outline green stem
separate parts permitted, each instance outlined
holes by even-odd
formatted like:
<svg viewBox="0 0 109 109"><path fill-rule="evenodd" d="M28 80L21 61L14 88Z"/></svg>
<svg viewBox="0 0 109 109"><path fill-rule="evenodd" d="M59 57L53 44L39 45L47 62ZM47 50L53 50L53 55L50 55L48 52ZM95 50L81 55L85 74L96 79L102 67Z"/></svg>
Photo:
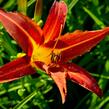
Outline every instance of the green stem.
<svg viewBox="0 0 109 109"><path fill-rule="evenodd" d="M73 1L69 4L68 9L70 10L76 5L79 0L71 0Z"/></svg>
<svg viewBox="0 0 109 109"><path fill-rule="evenodd" d="M109 79L109 76L107 76L100 74L102 75L91 73L89 73L93 76L98 77L104 79Z"/></svg>
<svg viewBox="0 0 109 109"><path fill-rule="evenodd" d="M36 91L33 92L25 98L18 104L12 109L20 109L29 101L35 96L36 96L37 92L36 94Z"/></svg>
<svg viewBox="0 0 109 109"><path fill-rule="evenodd" d="M96 109L101 109L105 103L109 102L109 97L108 97L102 101L98 106Z"/></svg>
<svg viewBox="0 0 109 109"><path fill-rule="evenodd" d="M11 88L7 89L9 90L5 90L5 89L0 91L0 95L2 95L6 93L7 92L11 92L18 89L22 88L22 85L17 85L19 86L15 86ZM25 82L24 87L27 87L31 85L30 83L26 83Z"/></svg>
<svg viewBox="0 0 109 109"><path fill-rule="evenodd" d="M100 28L104 28L105 27L104 23L100 20L89 10L85 7L83 7L83 9L95 22L99 27L100 25Z"/></svg>
<svg viewBox="0 0 109 109"><path fill-rule="evenodd" d="M1 104L0 103L0 107L3 109L8 109L6 107Z"/></svg>
<svg viewBox="0 0 109 109"><path fill-rule="evenodd" d="M36 0L29 0L27 4L27 7L31 6L35 1L36 3Z"/></svg>
<svg viewBox="0 0 109 109"><path fill-rule="evenodd" d="M24 80L24 78L21 78L21 84L23 89L25 89Z"/></svg>

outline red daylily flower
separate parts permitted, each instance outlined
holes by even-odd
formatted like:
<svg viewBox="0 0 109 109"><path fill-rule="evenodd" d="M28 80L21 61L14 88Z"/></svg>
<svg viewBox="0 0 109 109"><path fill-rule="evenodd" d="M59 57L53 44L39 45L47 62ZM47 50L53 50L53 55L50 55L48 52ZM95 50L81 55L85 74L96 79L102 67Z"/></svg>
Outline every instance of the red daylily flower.
<svg viewBox="0 0 109 109"><path fill-rule="evenodd" d="M26 54L26 56L24 56L13 61L1 67L0 68L0 83L6 82L18 79L24 75L33 74L35 73L35 68L41 69L51 76L57 85L60 91L63 104L65 100L67 94L66 83L66 79L69 79L87 89L93 92L99 96L102 96L102 92L98 85L96 81L87 71L73 63L67 62L70 60L87 52L93 47L101 41L109 32L109 27L104 28L104 29L93 31L85 31L83 32L78 30L73 32L74 33L68 33L64 35L61 35L62 30L64 26L65 21L67 12L67 8L66 4L62 1L61 2L57 2L55 1L49 13L49 15L43 29L42 29L33 21L29 18L28 17L16 12L17 13L11 12L6 12L2 10L0 10L0 20L9 34L13 37L12 38L16 40L19 45Z"/></svg>

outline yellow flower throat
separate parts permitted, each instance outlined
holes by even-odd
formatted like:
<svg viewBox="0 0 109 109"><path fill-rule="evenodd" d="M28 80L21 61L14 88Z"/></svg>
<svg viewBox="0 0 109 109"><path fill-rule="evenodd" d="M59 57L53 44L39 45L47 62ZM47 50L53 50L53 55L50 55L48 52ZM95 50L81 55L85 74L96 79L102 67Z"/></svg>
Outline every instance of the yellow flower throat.
<svg viewBox="0 0 109 109"><path fill-rule="evenodd" d="M34 40L32 40L33 50L33 52L31 57L31 61L32 63L36 61L39 61L45 63L46 65L50 65L49 64L58 62L60 58L60 53L58 49L56 49L52 51L52 48L43 47L43 45L41 46L42 45L38 46L40 45L36 44Z"/></svg>

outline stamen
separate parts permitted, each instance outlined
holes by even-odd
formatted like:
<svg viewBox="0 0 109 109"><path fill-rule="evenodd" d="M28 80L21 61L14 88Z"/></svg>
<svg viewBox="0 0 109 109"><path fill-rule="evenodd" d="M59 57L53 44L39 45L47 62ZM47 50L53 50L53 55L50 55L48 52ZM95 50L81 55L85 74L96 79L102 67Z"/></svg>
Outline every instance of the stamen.
<svg viewBox="0 0 109 109"><path fill-rule="evenodd" d="M59 36L58 36L53 48L52 50L53 52L61 36L62 29L62 25L61 24L60 33L59 31Z"/></svg>
<svg viewBox="0 0 109 109"><path fill-rule="evenodd" d="M54 63L56 63L60 60L61 56L59 52L59 54L55 54L54 52L54 48L55 49L58 42L61 36L62 29L62 25L61 24L60 33L59 31L59 36L58 36L56 41L52 49L50 54L51 56L51 61Z"/></svg>

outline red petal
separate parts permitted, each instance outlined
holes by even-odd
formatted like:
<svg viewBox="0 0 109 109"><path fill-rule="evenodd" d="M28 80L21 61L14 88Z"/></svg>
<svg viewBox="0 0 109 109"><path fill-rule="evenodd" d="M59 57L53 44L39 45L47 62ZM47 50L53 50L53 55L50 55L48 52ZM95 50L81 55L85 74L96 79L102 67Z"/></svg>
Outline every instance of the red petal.
<svg viewBox="0 0 109 109"><path fill-rule="evenodd" d="M25 28L34 40L36 43L41 44L44 42L43 32L39 26L32 20L28 17L23 15L24 14L16 13L17 16L22 17L25 21L27 25L22 28Z"/></svg>
<svg viewBox="0 0 109 109"><path fill-rule="evenodd" d="M58 48L60 44L60 48L61 56L62 61L67 61L71 59L81 55L89 51L90 51L90 49L96 45L108 34L109 34L109 27L103 29L102 30L92 31L84 31L86 32L79 31L75 31L77 32L67 34L62 37L61 36L60 42L57 44ZM63 49L62 47L63 45ZM61 42L63 43L60 43Z"/></svg>
<svg viewBox="0 0 109 109"><path fill-rule="evenodd" d="M31 74L34 74L35 72L35 71L31 66L29 63L29 61L28 57L21 57L23 58L19 58L7 64L6 64L2 67L0 67L0 83L2 83L12 81L18 79L23 76Z"/></svg>
<svg viewBox="0 0 109 109"><path fill-rule="evenodd" d="M96 81L87 71L80 67L72 63L60 64L57 65L55 64L48 66L44 64L39 62L35 62L36 66L39 66L37 67L43 70L45 70L46 73L51 76L57 85L59 89L61 94L63 104L65 102L66 94L67 96L66 82L66 78L70 79L74 82L89 90L93 92L99 96L101 97L102 96L102 92L98 85Z"/></svg>
<svg viewBox="0 0 109 109"><path fill-rule="evenodd" d="M55 1L49 13L49 15L45 24L44 28L43 28L45 40L45 43L49 41L49 40L53 40L59 36L62 25L63 27L64 25L67 12L67 8L66 4L62 1L61 2L57 2Z"/></svg>
<svg viewBox="0 0 109 109"><path fill-rule="evenodd" d="M64 64L63 66L66 70L67 71L68 79L70 79L74 82L89 90L93 92L99 96L101 97L102 96L102 92L98 85L96 81L87 71L80 67L72 63L67 63L69 64Z"/></svg>
<svg viewBox="0 0 109 109"><path fill-rule="evenodd" d="M47 73L48 74L52 77L59 89L61 94L62 99L62 103L66 102L65 101L66 95L67 95L66 82L66 74L61 67L53 66L55 67L51 66L48 66L44 65L43 67Z"/></svg>
<svg viewBox="0 0 109 109"><path fill-rule="evenodd" d="M30 38L32 38L38 43L40 43L42 39L41 38L42 31L40 29L37 25L32 22L32 20L31 20L25 16L25 18L23 15L16 13L11 13L5 12L2 10L0 10L0 20L3 24L6 29L9 33L17 42L25 52L27 52L29 47L32 48L31 45L32 47L30 40Z"/></svg>

